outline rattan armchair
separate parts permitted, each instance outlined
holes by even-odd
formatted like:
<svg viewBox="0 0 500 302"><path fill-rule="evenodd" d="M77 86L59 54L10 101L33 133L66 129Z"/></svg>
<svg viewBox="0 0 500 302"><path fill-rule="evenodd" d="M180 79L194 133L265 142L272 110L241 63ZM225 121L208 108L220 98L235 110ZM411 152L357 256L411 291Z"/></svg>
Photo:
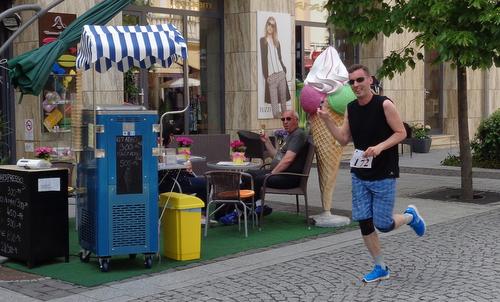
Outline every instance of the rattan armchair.
<svg viewBox="0 0 500 302"><path fill-rule="evenodd" d="M304 196L305 209L306 221L307 227L309 227L309 212L308 208L307 187L310 170L311 169L314 155L314 145L310 139L309 139L306 144L297 156L304 156L306 157L302 173L298 173L284 172L274 174L270 174L265 177L262 188L262 192L261 197L262 207L264 206L266 198L266 194L278 194L295 195L296 199L296 205L297 213L299 213L299 194ZM283 175L296 176L300 177L300 180L298 186L291 188L274 188L268 186L269 179L278 175ZM259 226L261 229L263 222L263 211L261 211L259 222Z"/></svg>
<svg viewBox="0 0 500 302"><path fill-rule="evenodd" d="M253 183L252 176L249 174L244 172L228 171L209 171L205 173L207 181L207 190L206 221L210 221L210 217L223 208L224 204L229 203L233 203L237 205L241 205L241 209L243 212L243 220L245 233L245 237L248 237L248 215L251 214L253 222L255 210ZM240 187L241 179L244 177L249 177L251 181L251 190L241 190ZM204 236L206 237L210 223L205 224ZM238 222L239 230L241 230L241 226L240 215L238 215ZM251 203L245 203L244 200L245 200L251 199Z"/></svg>

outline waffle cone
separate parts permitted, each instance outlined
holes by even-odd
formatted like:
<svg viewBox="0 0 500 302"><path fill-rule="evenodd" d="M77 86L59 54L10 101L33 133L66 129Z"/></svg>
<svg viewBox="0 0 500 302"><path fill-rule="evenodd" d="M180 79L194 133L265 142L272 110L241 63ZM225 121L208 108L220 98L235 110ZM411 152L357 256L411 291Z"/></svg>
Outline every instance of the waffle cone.
<svg viewBox="0 0 500 302"><path fill-rule="evenodd" d="M315 146L316 158L317 162L322 202L322 204L324 211L330 211L332 202L333 191L335 187L338 171L343 150L343 147L337 142L328 129L324 121L316 114L313 114L310 119L311 132ZM343 116L335 112L328 107L327 110L331 117L335 122L338 127L343 123Z"/></svg>

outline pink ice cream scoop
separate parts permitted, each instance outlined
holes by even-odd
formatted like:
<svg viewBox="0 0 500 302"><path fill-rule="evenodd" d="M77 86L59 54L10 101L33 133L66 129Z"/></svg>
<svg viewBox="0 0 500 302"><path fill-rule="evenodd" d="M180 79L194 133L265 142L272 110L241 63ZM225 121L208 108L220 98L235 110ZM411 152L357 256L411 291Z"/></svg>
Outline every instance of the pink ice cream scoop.
<svg viewBox="0 0 500 302"><path fill-rule="evenodd" d="M316 113L317 109L321 104L321 102L325 99L326 95L313 87L309 85L304 85L303 89L301 90L300 97L300 102L302 107L307 113L312 114Z"/></svg>

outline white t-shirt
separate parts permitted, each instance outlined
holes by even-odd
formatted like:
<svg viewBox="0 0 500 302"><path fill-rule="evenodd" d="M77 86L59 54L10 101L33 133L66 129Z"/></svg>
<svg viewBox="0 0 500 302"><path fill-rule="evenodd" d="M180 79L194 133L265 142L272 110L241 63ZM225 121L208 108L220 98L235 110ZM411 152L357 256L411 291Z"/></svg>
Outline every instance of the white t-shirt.
<svg viewBox="0 0 500 302"><path fill-rule="evenodd" d="M268 45L268 54L267 58L268 68L268 74L271 75L271 74L283 71L283 69L279 60L278 52L276 47L274 44L272 37L268 37L267 39Z"/></svg>

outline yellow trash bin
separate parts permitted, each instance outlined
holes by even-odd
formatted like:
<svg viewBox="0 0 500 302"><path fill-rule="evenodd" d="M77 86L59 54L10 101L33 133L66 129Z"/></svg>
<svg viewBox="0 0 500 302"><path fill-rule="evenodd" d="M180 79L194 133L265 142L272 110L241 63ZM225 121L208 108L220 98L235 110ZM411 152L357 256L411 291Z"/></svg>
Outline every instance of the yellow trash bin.
<svg viewBox="0 0 500 302"><path fill-rule="evenodd" d="M201 209L204 205L204 202L196 196L172 192L160 194L159 205L162 209L166 203L166 209L161 221L163 238L163 256L177 260L191 260L200 258L201 240Z"/></svg>

